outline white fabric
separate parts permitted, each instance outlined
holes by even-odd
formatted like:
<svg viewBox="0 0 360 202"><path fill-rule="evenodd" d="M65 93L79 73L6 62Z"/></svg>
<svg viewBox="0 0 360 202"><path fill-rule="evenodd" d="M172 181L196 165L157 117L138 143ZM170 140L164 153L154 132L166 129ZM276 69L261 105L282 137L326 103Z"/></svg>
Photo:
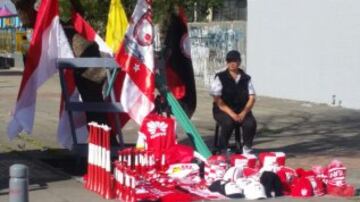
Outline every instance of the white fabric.
<svg viewBox="0 0 360 202"><path fill-rule="evenodd" d="M228 197L228 195L239 194L243 194L243 190L238 186L237 185L235 182L228 182L230 183L226 183L224 189L225 189L225 193Z"/></svg>
<svg viewBox="0 0 360 202"><path fill-rule="evenodd" d="M223 178L224 181L229 181L234 182L238 179L242 177L243 177L243 167L238 167L232 166L234 167L230 167L226 172Z"/></svg>
<svg viewBox="0 0 360 202"><path fill-rule="evenodd" d="M242 189L246 199L251 200L263 199L266 198L265 189L264 187L259 181L252 178L240 178L236 181L236 185L241 189Z"/></svg>
<svg viewBox="0 0 360 202"><path fill-rule="evenodd" d="M61 57L65 58L69 58L73 57L72 52L68 43L66 37L62 28L59 22L59 17L57 16L52 19L52 23L50 25L42 34L42 41L41 54L38 65L27 82L18 100L15 111L11 120L8 126L7 131L9 138L12 139L16 137L20 132L24 131L29 134L32 132L34 120L35 112L35 108L37 89L48 79L57 72L56 65L56 59ZM69 48L69 51L60 51L63 49ZM62 47L61 49L58 47Z"/></svg>

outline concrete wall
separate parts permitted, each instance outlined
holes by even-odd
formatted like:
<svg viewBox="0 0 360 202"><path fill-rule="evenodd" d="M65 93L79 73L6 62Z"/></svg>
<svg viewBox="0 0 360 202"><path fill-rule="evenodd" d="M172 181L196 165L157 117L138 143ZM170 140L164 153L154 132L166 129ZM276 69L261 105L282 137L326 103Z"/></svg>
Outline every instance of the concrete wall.
<svg viewBox="0 0 360 202"><path fill-rule="evenodd" d="M195 76L205 85L208 86L216 71L225 67L225 56L228 50L237 49L242 53L243 64L246 65L246 22L242 21L235 21L231 22L224 22L202 23L189 23L189 33L191 41L191 53Z"/></svg>
<svg viewBox="0 0 360 202"><path fill-rule="evenodd" d="M248 0L247 58L247 71L253 76L253 81L258 94L276 97L325 103L360 109L360 10L360 0L303 0L299 1L281 0Z"/></svg>

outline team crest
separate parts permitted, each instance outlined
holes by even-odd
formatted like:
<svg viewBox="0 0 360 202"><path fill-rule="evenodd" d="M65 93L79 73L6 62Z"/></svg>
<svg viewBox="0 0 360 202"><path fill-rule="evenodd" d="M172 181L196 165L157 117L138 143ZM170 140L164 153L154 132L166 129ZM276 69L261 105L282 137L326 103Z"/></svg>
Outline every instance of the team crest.
<svg viewBox="0 0 360 202"><path fill-rule="evenodd" d="M154 31L152 22L151 17L151 10L148 10L139 20L134 29L133 36L136 40L139 45L144 46L148 46L152 44L154 40Z"/></svg>
<svg viewBox="0 0 360 202"><path fill-rule="evenodd" d="M181 39L180 44L181 51L184 56L190 59L191 57L191 49L190 40L188 34L184 34Z"/></svg>
<svg viewBox="0 0 360 202"><path fill-rule="evenodd" d="M157 137L160 136L164 136L166 135L166 131L169 125L164 122L156 121L151 121L147 123L147 128L151 136L150 138L152 139Z"/></svg>

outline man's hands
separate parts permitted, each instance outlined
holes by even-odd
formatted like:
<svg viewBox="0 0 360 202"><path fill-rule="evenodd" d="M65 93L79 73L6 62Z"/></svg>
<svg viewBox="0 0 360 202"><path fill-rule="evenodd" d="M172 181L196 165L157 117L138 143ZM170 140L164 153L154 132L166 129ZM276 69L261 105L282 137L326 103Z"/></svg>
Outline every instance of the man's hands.
<svg viewBox="0 0 360 202"><path fill-rule="evenodd" d="M237 114L238 120L235 120L241 123L243 122L245 118L247 113L244 111L240 112L242 113Z"/></svg>
<svg viewBox="0 0 360 202"><path fill-rule="evenodd" d="M237 122L242 123L245 118L247 113L244 111L240 112L242 113L237 114L233 112L232 111L229 115L233 120Z"/></svg>
<svg viewBox="0 0 360 202"><path fill-rule="evenodd" d="M220 97L221 96L214 96L214 100L215 102L221 110L228 114L234 121L241 123L243 122L248 112L250 112L255 102L255 95L251 95L250 94L249 99L244 109L239 113L238 114L234 112L231 108L226 105Z"/></svg>

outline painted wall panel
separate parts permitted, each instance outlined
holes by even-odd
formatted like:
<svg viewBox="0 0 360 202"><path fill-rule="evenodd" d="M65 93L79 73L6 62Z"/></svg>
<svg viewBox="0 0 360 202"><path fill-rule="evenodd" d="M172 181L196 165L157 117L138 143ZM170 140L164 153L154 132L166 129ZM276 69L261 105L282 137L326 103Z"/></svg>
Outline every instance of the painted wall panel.
<svg viewBox="0 0 360 202"><path fill-rule="evenodd" d="M324 103L332 103L335 94L335 104L351 108L360 108L360 11L360 1L356 0L303 0L299 1L279 0L248 0L247 45L247 70L252 76L258 94L276 97Z"/></svg>

